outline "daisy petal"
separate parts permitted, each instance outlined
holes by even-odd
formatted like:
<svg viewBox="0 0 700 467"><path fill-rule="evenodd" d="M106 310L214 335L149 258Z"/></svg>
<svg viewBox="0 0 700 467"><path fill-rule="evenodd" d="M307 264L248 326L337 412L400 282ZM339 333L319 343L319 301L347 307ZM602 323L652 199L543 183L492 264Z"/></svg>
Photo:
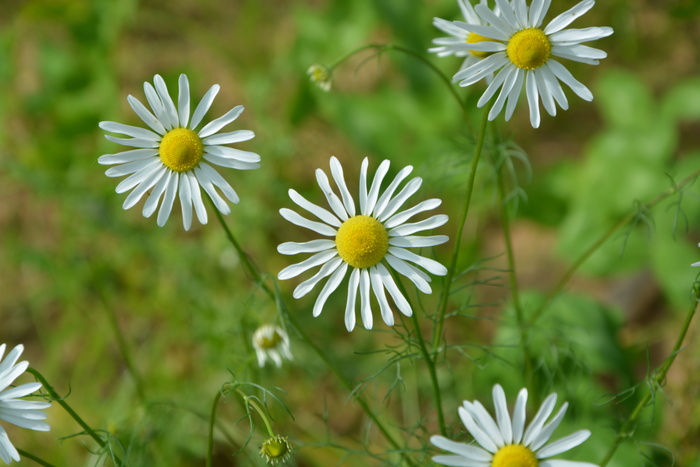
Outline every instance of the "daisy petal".
<svg viewBox="0 0 700 467"><path fill-rule="evenodd" d="M178 82L179 89L178 102L178 112L179 126L187 128L188 122L189 124L190 107L189 80L185 74L180 74Z"/></svg>
<svg viewBox="0 0 700 467"><path fill-rule="evenodd" d="M594 0L584 0L556 17L545 27L544 32L547 36L553 34L561 30L570 24L579 17L584 14L594 6L595 2Z"/></svg>
<svg viewBox="0 0 700 467"><path fill-rule="evenodd" d="M442 276L447 274L447 268L438 262L434 260L418 255L406 249L393 247L389 247L388 253L403 260L412 262L422 267L432 274Z"/></svg>
<svg viewBox="0 0 700 467"><path fill-rule="evenodd" d="M220 87L217 83L211 87L203 97L194 112L192 118L190 122L189 128L194 130L200 123L213 102L214 99L219 91Z"/></svg>
<svg viewBox="0 0 700 467"><path fill-rule="evenodd" d="M344 206L350 216L355 216L355 206L354 201L348 189L344 179L343 170L337 158L331 156L330 166L331 170L331 174L341 194Z"/></svg>
<svg viewBox="0 0 700 467"><path fill-rule="evenodd" d="M380 311L383 321L389 326L394 326L394 317L386 297L383 283L381 277L377 271L376 267L371 267L369 273L372 289L380 307Z"/></svg>
<svg viewBox="0 0 700 467"><path fill-rule="evenodd" d="M325 240L322 239L318 240L312 240L304 243L288 242L281 244L277 248L279 253L287 255L293 255L303 253L313 253L330 249L336 246L335 242L331 240Z"/></svg>
<svg viewBox="0 0 700 467"><path fill-rule="evenodd" d="M434 445L439 448L458 455L471 461L484 462L490 462L492 459L492 454L485 450L476 446L466 444L453 441L441 436L435 435L430 438L430 442Z"/></svg>
<svg viewBox="0 0 700 467"><path fill-rule="evenodd" d="M284 280L293 278L314 267L325 263L337 255L337 253L334 249L329 251L322 251L301 262L285 267L278 275L278 279Z"/></svg>
<svg viewBox="0 0 700 467"><path fill-rule="evenodd" d="M545 65L556 77L572 89L578 96L587 101L592 101L593 96L590 90L584 85L575 79L565 67L555 60L550 59Z"/></svg>
<svg viewBox="0 0 700 467"><path fill-rule="evenodd" d="M434 209L441 205L441 199L430 199L420 203L413 207L395 214L384 222L384 226L388 229L401 225L415 215L419 213Z"/></svg>
<svg viewBox="0 0 700 467"><path fill-rule="evenodd" d="M356 323L355 306L360 277L360 269L354 269L351 274L348 285L348 295L346 303L345 316L345 322L346 328L350 333L354 328Z"/></svg>
<svg viewBox="0 0 700 467"><path fill-rule="evenodd" d="M383 283L387 291L388 291L397 307L401 313L408 317L412 316L412 310L408 302L398 288L392 276L383 264L379 263L376 267L377 272Z"/></svg>
<svg viewBox="0 0 700 467"><path fill-rule="evenodd" d="M538 459L542 459L560 454L569 450L583 443L590 437L591 433L589 430L580 430L570 435L553 442L545 446L536 453Z"/></svg>
<svg viewBox="0 0 700 467"><path fill-rule="evenodd" d="M212 135L218 131L222 128L235 120L243 112L244 108L241 104L232 109L222 116L210 122L201 129L198 134L200 138L205 138Z"/></svg>
<svg viewBox="0 0 700 467"><path fill-rule="evenodd" d="M360 286L361 316L364 328L367 329L372 329L373 325L373 318L370 303L370 278L367 269L360 269Z"/></svg>
<svg viewBox="0 0 700 467"><path fill-rule="evenodd" d="M539 436L540 433L545 422L552 412L556 403L557 397L557 393L552 393L543 402L535 416L526 430L523 440L524 445L529 446L532 441Z"/></svg>
<svg viewBox="0 0 700 467"><path fill-rule="evenodd" d="M505 444L511 444L513 441L513 436L511 419L508 413L508 409L505 394L503 388L498 384L493 386L492 395L496 412L496 417L501 434Z"/></svg>
<svg viewBox="0 0 700 467"><path fill-rule="evenodd" d="M335 237L337 231L328 225L306 219L294 211L286 208L280 209L280 213L284 218L290 222L318 233L322 235Z"/></svg>

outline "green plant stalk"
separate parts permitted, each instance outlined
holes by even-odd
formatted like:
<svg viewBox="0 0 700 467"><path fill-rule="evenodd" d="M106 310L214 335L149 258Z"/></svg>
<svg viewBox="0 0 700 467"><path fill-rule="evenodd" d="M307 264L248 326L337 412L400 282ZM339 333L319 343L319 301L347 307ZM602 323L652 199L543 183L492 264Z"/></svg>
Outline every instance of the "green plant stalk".
<svg viewBox="0 0 700 467"><path fill-rule="evenodd" d="M99 287L99 296L111 327L116 339L119 350L129 373L133 379L135 384L137 395L142 403L145 399L145 392L142 378L137 370L122 331L119 325L116 314L108 302L105 292L102 287Z"/></svg>
<svg viewBox="0 0 700 467"><path fill-rule="evenodd" d="M279 293L277 287L274 292L268 285L263 282L261 273L248 255L243 251L224 221L223 217L213 204L209 198L210 203L215 211L220 224L225 231L228 238L238 253L251 279L262 288L279 307L284 313L288 321L302 338L315 352L348 390L352 392L354 388L350 381L346 377L329 358L327 353L311 340L299 324L294 316L287 309L281 296L277 296ZM378 417L372 410L364 399L359 394L355 399L360 405L364 411L377 426L390 444L399 452L408 465L416 465L405 453L400 451L401 447Z"/></svg>
<svg viewBox="0 0 700 467"><path fill-rule="evenodd" d="M412 306L413 312L411 317L415 330L419 345L418 346L420 352L427 366L432 385L438 419L440 430L442 435L446 437L447 433L442 403L442 397L437 378L435 363L432 356L429 352L419 326L416 309ZM396 283L400 289L401 293L408 299L408 294L401 280L393 274Z"/></svg>
<svg viewBox="0 0 700 467"><path fill-rule="evenodd" d="M221 397L221 392L219 389L216 394L212 403L211 411L210 415L208 431L208 438L206 460L206 467L212 467L213 451L213 438L214 428L216 416L216 411L219 401Z"/></svg>
<svg viewBox="0 0 700 467"><path fill-rule="evenodd" d="M21 449L17 449L18 453L24 458L27 458L31 460L40 465L47 467L55 467L54 465L49 463L34 455L29 453L28 452Z"/></svg>
<svg viewBox="0 0 700 467"><path fill-rule="evenodd" d="M533 325L545 310L549 306L556 296L560 294L563 289L580 266L620 228L633 220L636 215L630 214L619 221L612 226L587 250L572 264L554 288L540 305L533 313L529 319L529 325ZM677 184L658 196L653 200L645 205L644 208L649 210L676 193L682 188L696 179L700 174L700 170L697 170Z"/></svg>
<svg viewBox="0 0 700 467"><path fill-rule="evenodd" d="M48 382L39 371L30 367L26 370L33 375L39 381L49 394L53 400L57 402L83 429L88 435L94 439L101 448L107 450L109 445L83 420L61 396L59 396L55 390ZM122 465L122 462L116 454L112 454L116 465Z"/></svg>
<svg viewBox="0 0 700 467"><path fill-rule="evenodd" d="M267 432L270 437L274 437L276 434L272 428L271 423L264 409L259 405L255 399L251 397L246 394L241 390L239 388L235 388L235 391L240 395L244 402L244 404L250 405L258 414L263 421L265 425Z"/></svg>
<svg viewBox="0 0 700 467"><path fill-rule="evenodd" d="M653 373L649 383L649 390L639 402L629 417L622 426L614 440L612 445L600 465L600 467L605 467L614 455L617 449L631 434L635 426L637 419L643 410L648 406L652 399L655 387L663 385L667 374L681 349L682 345L695 314L700 306L700 283L696 282L693 290L695 302L690 307L680 332L673 349L670 355L660 367Z"/></svg>
<svg viewBox="0 0 700 467"><path fill-rule="evenodd" d="M501 212L501 220L509 270L509 280L514 308L516 313L516 318L520 333L520 338L524 361L524 374L526 382L534 384L531 355L530 355L528 343L528 327L524 315L517 277L515 259L513 251L510 222L510 216L507 205L503 171L502 167L498 169L497 182Z"/></svg>
<svg viewBox="0 0 700 467"><path fill-rule="evenodd" d="M386 44L368 44L355 49L342 56L333 63L329 68L330 74L341 64L354 55L365 50L373 49L380 53L393 50L403 53L419 60L435 73L447 87L462 111L466 115L469 113L465 103L460 97L454 88L450 79L438 68L431 62L422 55L412 50L395 44L388 43Z"/></svg>
<svg viewBox="0 0 700 467"><path fill-rule="evenodd" d="M438 315L435 326L433 330L432 349L433 353L436 352L441 342L445 316L450 292L456 271L460 249L461 241L471 202L476 173L482 151L488 119L489 107L484 110L484 113L475 151L470 170L465 192L465 203L458 224L458 229L455 238L455 244L447 275L446 276L442 293L438 307Z"/></svg>

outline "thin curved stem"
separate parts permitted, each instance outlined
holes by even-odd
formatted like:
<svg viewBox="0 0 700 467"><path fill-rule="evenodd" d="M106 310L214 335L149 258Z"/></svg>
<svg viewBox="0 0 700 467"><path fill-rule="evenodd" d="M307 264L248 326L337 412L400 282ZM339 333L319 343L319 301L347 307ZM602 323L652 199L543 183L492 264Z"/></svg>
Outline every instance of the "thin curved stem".
<svg viewBox="0 0 700 467"><path fill-rule="evenodd" d="M275 433L273 429L270 421L265 411L257 402L254 398L246 394L241 390L239 388L235 388L235 391L240 395L244 402L244 404L250 405L258 414L263 421L265 425L267 432L270 437L274 437Z"/></svg>
<svg viewBox="0 0 700 467"><path fill-rule="evenodd" d="M221 397L221 392L222 391L218 390L212 403L212 405L209 422L208 433L207 453L206 458L206 467L212 467L213 451L213 438L214 428L216 416L216 411L219 401Z"/></svg>
<svg viewBox="0 0 700 467"><path fill-rule="evenodd" d="M633 220L636 214L632 213L613 225L588 249L572 264L554 288L546 297L537 309L534 311L529 320L529 325L534 324L539 318L544 311L551 303L554 299L563 289L580 266L620 228ZM675 194L688 184L695 180L700 174L700 170L697 170L677 184L669 189L644 206L645 209L651 209L669 197Z"/></svg>
<svg viewBox="0 0 700 467"><path fill-rule="evenodd" d="M17 449L17 450L21 456L21 457L29 459L40 465L44 466L45 467L55 467L54 465L49 463L50 462L45 461L38 457L28 452L21 449Z"/></svg>
<svg viewBox="0 0 700 467"><path fill-rule="evenodd" d="M441 342L445 316L450 292L456 271L460 250L461 241L467 217L469 212L477 168L481 156L488 119L489 108L485 108L480 131L465 190L465 203L458 224L453 253L444 283L444 286L438 307L438 314L436 325L433 330L432 348L433 354L437 349Z"/></svg>
<svg viewBox="0 0 700 467"><path fill-rule="evenodd" d="M39 371L33 368L29 367L26 371L32 374L38 381L42 383L43 388L48 392L52 399L60 405L83 429L102 449L109 450L109 445L79 416L65 400L63 397L59 396L55 390L48 382ZM122 463L118 456L112 452L112 457L116 465L122 465Z"/></svg>
<svg viewBox="0 0 700 467"><path fill-rule="evenodd" d="M700 282L696 281L693 288L694 302L689 309L671 354L659 368L653 372L649 382L649 390L639 402L619 431L606 455L600 465L600 467L605 467L612 458L620 445L631 436L636 425L636 421L643 409L647 407L652 400L656 387L664 385L666 376L682 347L685 338L694 316L700 306Z"/></svg>

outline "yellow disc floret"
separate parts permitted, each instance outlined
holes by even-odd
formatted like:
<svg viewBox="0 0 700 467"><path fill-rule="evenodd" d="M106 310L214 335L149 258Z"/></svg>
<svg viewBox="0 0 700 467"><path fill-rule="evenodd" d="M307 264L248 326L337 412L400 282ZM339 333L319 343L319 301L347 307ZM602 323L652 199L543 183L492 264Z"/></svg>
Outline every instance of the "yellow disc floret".
<svg viewBox="0 0 700 467"><path fill-rule="evenodd" d="M510 39L507 45L506 52L508 57L513 64L521 69L532 70L540 67L545 64L551 55L551 44L544 31L538 28L528 28L515 33Z"/></svg>
<svg viewBox="0 0 700 467"><path fill-rule="evenodd" d="M166 133L162 139L159 150L159 154L163 164L172 170L178 172L185 172L190 170L197 166L203 155L203 144L197 133L190 129L186 128L176 128Z"/></svg>
<svg viewBox="0 0 700 467"><path fill-rule="evenodd" d="M262 349L275 349L282 343L283 339L282 337L276 330L272 329L273 330L263 333L256 333L255 338L256 344Z"/></svg>
<svg viewBox="0 0 700 467"><path fill-rule="evenodd" d="M513 444L511 445L507 445L499 449L494 456L491 465L493 467L538 467L538 461L534 453L528 448L520 444Z"/></svg>
<svg viewBox="0 0 700 467"><path fill-rule="evenodd" d="M350 218L343 223L338 230L335 241L339 256L348 264L357 268L367 268L375 265L380 262L387 252L389 244L388 234L383 224L373 217L363 215L359 215Z"/></svg>
<svg viewBox="0 0 700 467"><path fill-rule="evenodd" d="M497 42L496 40L471 32L470 32L466 39L466 43L472 44L481 42L486 41L492 41ZM480 58L484 58L492 54L493 52L478 51L474 50L468 51L474 56Z"/></svg>

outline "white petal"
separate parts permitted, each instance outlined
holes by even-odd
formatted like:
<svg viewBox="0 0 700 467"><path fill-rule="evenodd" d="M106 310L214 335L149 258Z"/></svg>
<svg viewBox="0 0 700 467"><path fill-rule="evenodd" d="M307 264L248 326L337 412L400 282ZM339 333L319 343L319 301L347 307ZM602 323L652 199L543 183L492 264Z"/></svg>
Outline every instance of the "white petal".
<svg viewBox="0 0 700 467"><path fill-rule="evenodd" d="M513 440L512 424L508 409L506 398L503 388L497 383L493 388L492 393L498 425L505 444L511 444Z"/></svg>
<svg viewBox="0 0 700 467"><path fill-rule="evenodd" d="M446 242L450 239L444 235L438 235L434 236L415 236L395 237L389 238L389 244L393 246L402 247L426 247L435 246Z"/></svg>
<svg viewBox="0 0 700 467"><path fill-rule="evenodd" d="M159 164L162 165L159 159L147 158L149 159L142 159L127 163L114 167L109 168L105 171L105 175L109 177L120 177L125 175L138 173L148 167Z"/></svg>
<svg viewBox="0 0 700 467"><path fill-rule="evenodd" d="M230 214L230 208L224 199L217 192L211 180L199 166L194 169L194 174L196 177L198 183L206 192L218 211L225 215Z"/></svg>
<svg viewBox="0 0 700 467"><path fill-rule="evenodd" d="M165 135L166 131L164 127L157 117L150 112L139 100L132 96L128 94L127 100L131 107L134 111L141 119L145 123L157 133L161 135Z"/></svg>
<svg viewBox="0 0 700 467"><path fill-rule="evenodd" d="M565 460L559 460L552 459L548 460L542 460L538 462L539 467L599 467L599 465L586 462L573 461Z"/></svg>
<svg viewBox="0 0 700 467"><path fill-rule="evenodd" d="M165 169L160 160L156 160L151 162L142 169L125 179L117 185L115 191L118 193L123 193L148 180L160 169Z"/></svg>
<svg viewBox="0 0 700 467"><path fill-rule="evenodd" d="M553 44L555 46L562 42L567 43L567 42L576 43L576 44L600 39L609 36L613 33L613 29L609 27L588 27L590 28L576 29L569 29L561 31L551 35L549 39Z"/></svg>
<svg viewBox="0 0 700 467"><path fill-rule="evenodd" d="M524 0L512 0L512 5L514 6L514 10L519 27L522 29L529 27L528 20L528 10Z"/></svg>
<svg viewBox="0 0 700 467"><path fill-rule="evenodd" d="M381 277L377 271L376 266L369 269L369 275L372 289L380 307L380 311L383 321L389 326L394 326L394 321L393 315L385 294L384 287Z"/></svg>
<svg viewBox="0 0 700 467"><path fill-rule="evenodd" d="M418 255L410 251L403 249L404 248L388 247L388 253L403 260L412 262L422 267L432 274L442 276L447 275L447 268L438 262L434 260Z"/></svg>
<svg viewBox="0 0 700 467"><path fill-rule="evenodd" d="M526 418L526 404L528 396L527 388L523 388L518 394L513 414L513 443L520 444L522 439Z"/></svg>
<svg viewBox="0 0 700 467"><path fill-rule="evenodd" d="M324 305L331 293L335 291L344 277L348 267L347 263L342 263L340 267L333 273L324 286L319 295L314 305L313 312L313 316L315 317L319 316L322 311Z"/></svg>
<svg viewBox="0 0 700 467"><path fill-rule="evenodd" d="M132 150L124 151L114 154L109 154L103 155L98 158L98 163L104 165L109 165L133 162L153 157L158 155L158 151L155 149L136 149Z"/></svg>
<svg viewBox="0 0 700 467"><path fill-rule="evenodd" d="M256 163L243 162L233 159L227 157L217 156L209 153L205 150L203 157L203 159L213 164L218 165L222 167L231 168L238 170L253 170L261 167Z"/></svg>
<svg viewBox="0 0 700 467"><path fill-rule="evenodd" d="M179 87L178 104L178 109L179 125L186 128L189 122L190 108L190 103L189 82L187 76L184 74L180 74L178 82Z"/></svg>
<svg viewBox="0 0 700 467"><path fill-rule="evenodd" d="M121 207L125 210L129 209L135 205L140 200L142 196L162 179L169 170L162 166L155 166L149 173L147 177L128 195Z"/></svg>
<svg viewBox="0 0 700 467"><path fill-rule="evenodd" d="M289 189L288 193L291 199L298 205L309 212L313 214L318 218L327 224L337 227L341 227L341 221L331 213L325 209L310 202L293 189Z"/></svg>
<svg viewBox="0 0 700 467"><path fill-rule="evenodd" d="M456 81L460 81L458 86L465 87L477 82L500 69L510 63L510 62L505 53L497 52L477 62L473 65L460 71L454 75L453 80Z"/></svg>
<svg viewBox="0 0 700 467"><path fill-rule="evenodd" d="M198 134L200 138L205 138L212 135L222 128L228 124L232 122L243 112L244 108L241 104L232 109L224 115L212 121L205 126L200 130Z"/></svg>
<svg viewBox="0 0 700 467"><path fill-rule="evenodd" d="M160 179L153 189L151 193L144 204L142 215L147 218L151 216L155 211L158 205L158 203L166 188L174 172L170 171L166 171L164 176L160 178Z"/></svg>
<svg viewBox="0 0 700 467"><path fill-rule="evenodd" d="M343 221L348 219L348 213L340 199L333 191L330 185L328 178L324 171L317 168L315 172L318 185L322 190L331 208L338 218Z"/></svg>
<svg viewBox="0 0 700 467"><path fill-rule="evenodd" d="M220 87L217 83L211 87L203 97L194 112L189 126L190 129L195 129L200 123L202 119L206 113L209 109L220 88Z"/></svg>
<svg viewBox="0 0 700 467"><path fill-rule="evenodd" d="M498 7L500 11L500 17L507 22L510 27L511 34L514 33L520 29L522 29L519 24L517 18L515 17L513 4L507 0L495 0L495 2ZM508 37L506 41L510 38Z"/></svg>
<svg viewBox="0 0 700 467"><path fill-rule="evenodd" d="M590 437L591 433L589 430L580 430L570 435L548 444L536 453L538 459L541 459L557 455L567 451L583 443Z"/></svg>
<svg viewBox="0 0 700 467"><path fill-rule="evenodd" d="M507 30L510 26L499 15L494 12L484 4L475 5L475 9L478 13L481 18L490 24L501 30Z"/></svg>
<svg viewBox="0 0 700 467"><path fill-rule="evenodd" d="M14 447L10 441L4 429L0 426L0 457L6 464L10 464L12 460L20 461L20 457L18 451Z"/></svg>
<svg viewBox="0 0 700 467"><path fill-rule="evenodd" d="M359 186L360 210L361 213L366 213L366 208L368 195L367 190L367 178L368 162L368 158L364 158L361 164L361 169L360 173Z"/></svg>
<svg viewBox="0 0 700 467"><path fill-rule="evenodd" d="M360 214L367 215L372 215L377 201L380 188L383 180L388 171L390 164L389 160L384 160L379 166L376 172L370 189L369 190L367 198L367 203L364 211Z"/></svg>
<svg viewBox="0 0 700 467"><path fill-rule="evenodd" d="M320 252L301 262L288 266L278 273L278 280L285 280L293 278L314 267L327 262L337 255L336 250L329 250Z"/></svg>
<svg viewBox="0 0 700 467"><path fill-rule="evenodd" d="M313 253L330 249L336 246L335 242L331 240L319 239L302 243L292 242L287 242L279 245L277 249L279 253L287 255L293 255L303 253Z"/></svg>
<svg viewBox="0 0 700 467"><path fill-rule="evenodd" d="M356 323L355 306L360 277L360 269L354 268L351 274L348 285L348 295L346 303L345 316L345 322L346 328L350 333L354 328Z"/></svg>
<svg viewBox="0 0 700 467"><path fill-rule="evenodd" d="M431 294L432 290L424 273L408 263L392 255L388 254L384 258L394 270L406 277L413 282L420 291L427 294Z"/></svg>
<svg viewBox="0 0 700 467"><path fill-rule="evenodd" d="M186 231L190 229L192 220L192 197L190 185L185 173L180 174L179 192L179 196L183 221L183 226Z"/></svg>
<svg viewBox="0 0 700 467"><path fill-rule="evenodd" d="M557 397L557 393L552 393L543 402L535 416L526 430L523 440L523 444L527 446L540 434L542 427L551 414L556 403Z"/></svg>
<svg viewBox="0 0 700 467"><path fill-rule="evenodd" d="M254 132L249 130L237 130L232 132L216 134L203 139L202 142L206 145L220 145L236 143L250 140L255 136Z"/></svg>
<svg viewBox="0 0 700 467"><path fill-rule="evenodd" d="M200 187L194 174L191 171L184 174L187 180L190 185L190 191L192 199L193 206L199 222L203 225L208 222L208 218L206 210L202 199Z"/></svg>
<svg viewBox="0 0 700 467"><path fill-rule="evenodd" d="M434 198L421 202L415 206L406 210L400 212L387 219L384 223L385 228L390 229L402 224L415 215L419 213L434 209L441 205L442 201L439 199Z"/></svg>
<svg viewBox="0 0 700 467"><path fill-rule="evenodd" d="M476 446L470 445L463 443L453 441L439 435L435 435L430 438L430 442L434 445L439 448L463 457L471 461L484 462L490 462L493 458L492 454Z"/></svg>
<svg viewBox="0 0 700 467"><path fill-rule="evenodd" d="M325 263L314 276L299 284L295 289L293 293L293 298L298 299L304 296L312 290L319 281L335 272L336 270L343 262L342 258L336 257Z"/></svg>
<svg viewBox="0 0 700 467"><path fill-rule="evenodd" d="M551 59L545 64L556 77L572 89L578 96L587 101L593 101L593 96L590 90L584 85L575 79L565 67L554 59Z"/></svg>
<svg viewBox="0 0 700 467"><path fill-rule="evenodd" d="M459 407L458 412L461 419L467 429L477 442L486 450L493 453L497 452L498 446L493 441L476 423L469 412L463 407Z"/></svg>
<svg viewBox="0 0 700 467"><path fill-rule="evenodd" d="M383 212L394 193L400 182L404 180L411 172L414 168L411 166L407 166L400 171L384 192L377 202L376 206L374 210L375 216L378 218L382 216Z"/></svg>
<svg viewBox="0 0 700 467"><path fill-rule="evenodd" d="M419 176L409 181L399 193L394 198L390 200L386 207L382 212L380 216L377 216L378 220L382 222L392 216L407 200L410 197L418 191L422 183L422 179Z"/></svg>
<svg viewBox="0 0 700 467"><path fill-rule="evenodd" d="M539 28L551 4L551 0L533 0L529 12L529 24L533 27Z"/></svg>
<svg viewBox="0 0 700 467"><path fill-rule="evenodd" d="M168 91L165 83L162 77L158 74L154 76L155 88L161 100L163 107L172 127L174 128L179 126L177 111Z"/></svg>
<svg viewBox="0 0 700 467"><path fill-rule="evenodd" d="M496 27L484 25L468 23L460 21L455 21L454 24L468 32L477 34L488 38L506 42L509 37Z"/></svg>
<svg viewBox="0 0 700 467"><path fill-rule="evenodd" d="M529 447L532 451L536 451L546 443L549 439L555 430L559 425L563 419L568 407L568 403L565 402L552 420L543 427L538 436L529 443Z"/></svg>
<svg viewBox="0 0 700 467"><path fill-rule="evenodd" d="M504 68L505 76L502 88L488 115L488 120L494 120L499 115L503 108L505 102L516 81L518 74L523 73L523 71L511 64Z"/></svg>
<svg viewBox="0 0 700 467"><path fill-rule="evenodd" d="M362 322L365 329L372 329L373 325L373 318L370 303L370 278L367 269L360 269L360 305Z"/></svg>
<svg viewBox="0 0 700 467"><path fill-rule="evenodd" d="M494 420L479 401L475 401L472 403L464 401L463 406L470 414L474 420L479 426L499 448L503 447L505 444L500 429Z"/></svg>
<svg viewBox="0 0 700 467"><path fill-rule="evenodd" d="M505 67L497 73L492 81L489 84L486 90L482 95L477 103L477 107L480 108L484 106L493 96L499 89L503 84L505 80L511 73L511 67Z"/></svg>
<svg viewBox="0 0 700 467"><path fill-rule="evenodd" d="M517 73L515 80L510 91L507 99L507 103L505 113L505 120L509 121L514 111L515 107L517 103L522 90L525 73Z"/></svg>
<svg viewBox="0 0 700 467"><path fill-rule="evenodd" d="M162 227L167 221L171 212L179 183L179 174L175 172L172 172L172 176L168 181L163 200L157 218L157 224Z"/></svg>
<svg viewBox="0 0 700 467"><path fill-rule="evenodd" d="M161 142L139 138L123 138L115 137L111 135L105 135L105 138L110 141L119 144L136 148L158 148Z"/></svg>
<svg viewBox="0 0 700 467"><path fill-rule="evenodd" d="M547 35L551 35L561 30L592 8L595 3L595 0L584 0L570 9L554 18L546 27L543 32Z"/></svg>
<svg viewBox="0 0 700 467"><path fill-rule="evenodd" d="M539 91L543 106L548 113L552 116L556 116L556 108L553 97L542 72L543 68L538 69L531 71L536 81L536 85Z"/></svg>
<svg viewBox="0 0 700 467"><path fill-rule="evenodd" d="M423 231L439 227L445 224L449 219L447 215L439 214L419 222L402 224L388 231L388 236L404 236Z"/></svg>
<svg viewBox="0 0 700 467"><path fill-rule="evenodd" d="M167 131L173 128L173 126L165 109L162 101L155 89L149 82L144 82L144 92L147 100L157 118Z"/></svg>
<svg viewBox="0 0 700 467"><path fill-rule="evenodd" d="M331 174L340 191L345 208L350 216L355 216L355 206L354 201L349 191L345 182L342 167L337 158L331 156L330 164Z"/></svg>
<svg viewBox="0 0 700 467"><path fill-rule="evenodd" d="M318 233L322 235L335 237L337 231L328 225L306 219L294 211L286 208L282 208L279 213L290 222Z"/></svg>
<svg viewBox="0 0 700 467"><path fill-rule="evenodd" d="M568 101L560 84L558 80L551 70L546 66L544 66L539 69L540 73L544 80L547 86L547 88L558 104L562 109L567 110L568 108Z"/></svg>
<svg viewBox="0 0 700 467"><path fill-rule="evenodd" d="M398 288L391 274L383 264L380 263L375 266L378 273L382 280L387 291L388 291L397 307L404 315L410 317L412 314L412 310L410 305Z"/></svg>
<svg viewBox="0 0 700 467"><path fill-rule="evenodd" d="M526 92L530 113L530 121L533 128L538 128L540 124L539 101L539 97L536 80L532 71L528 71L526 74Z"/></svg>
<svg viewBox="0 0 700 467"><path fill-rule="evenodd" d="M205 146L204 152L213 155L248 163L256 163L261 161L261 157L256 153L223 146L213 145L215 146Z"/></svg>
<svg viewBox="0 0 700 467"><path fill-rule="evenodd" d="M491 463L472 461L466 459L460 456L442 455L438 455L432 457L433 462L443 465L458 467L490 467Z"/></svg>
<svg viewBox="0 0 700 467"><path fill-rule="evenodd" d="M198 166L206 176L215 186L219 188L222 192L229 200L235 204L239 203L239 198L234 189L230 185L217 171L207 164L201 161Z"/></svg>

